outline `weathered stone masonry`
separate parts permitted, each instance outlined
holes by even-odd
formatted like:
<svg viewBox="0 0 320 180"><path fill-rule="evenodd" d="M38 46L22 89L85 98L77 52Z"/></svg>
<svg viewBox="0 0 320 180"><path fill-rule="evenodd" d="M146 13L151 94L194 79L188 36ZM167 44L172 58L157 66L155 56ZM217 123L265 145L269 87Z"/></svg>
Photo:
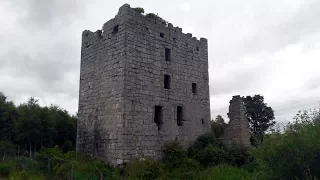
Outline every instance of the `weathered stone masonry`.
<svg viewBox="0 0 320 180"><path fill-rule="evenodd" d="M185 146L195 140L197 136L210 131L210 109L209 98L208 53L207 41L204 37L198 40L190 34L183 34L182 29L171 24L166 25L160 18L143 16L126 4L119 8L118 14L112 19L105 23L102 29L96 32L84 31L82 37L81 62L78 124L77 141L77 150L83 153L95 156L113 164L123 164L136 157L149 156L156 158L161 157L162 148L165 142L177 139Z"/></svg>
<svg viewBox="0 0 320 180"><path fill-rule="evenodd" d="M230 147L234 145L240 145L245 147L249 147L250 145L250 128L249 123L245 114L246 112L245 106L243 101L240 95L233 96L232 100L230 100L230 103L228 116L230 120L227 126L224 130L224 143Z"/></svg>

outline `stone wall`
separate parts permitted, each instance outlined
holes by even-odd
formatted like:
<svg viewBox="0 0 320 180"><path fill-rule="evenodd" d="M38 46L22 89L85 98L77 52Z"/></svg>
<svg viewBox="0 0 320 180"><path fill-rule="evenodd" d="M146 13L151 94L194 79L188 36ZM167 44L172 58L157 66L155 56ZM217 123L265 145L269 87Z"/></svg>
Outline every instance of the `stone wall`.
<svg viewBox="0 0 320 180"><path fill-rule="evenodd" d="M250 126L245 114L245 108L244 103L242 99L238 94L237 96L233 96L232 100L230 102L229 111L228 116L230 120L227 126L224 130L224 138L225 142L228 146L237 145L241 145L246 147L250 146Z"/></svg>
<svg viewBox="0 0 320 180"><path fill-rule="evenodd" d="M210 116L208 66L208 52L207 41L204 37L198 40L190 34L182 34L182 29L166 23L158 17L147 17L137 12L126 4L120 7L118 14L104 25L102 30L96 32L84 31L82 41L80 83L78 132L77 137L77 150L83 153L95 156L113 164L123 164L136 157L149 156L160 159L164 143L176 139L186 146L195 140L197 136L210 131ZM169 82L165 88L165 81Z"/></svg>

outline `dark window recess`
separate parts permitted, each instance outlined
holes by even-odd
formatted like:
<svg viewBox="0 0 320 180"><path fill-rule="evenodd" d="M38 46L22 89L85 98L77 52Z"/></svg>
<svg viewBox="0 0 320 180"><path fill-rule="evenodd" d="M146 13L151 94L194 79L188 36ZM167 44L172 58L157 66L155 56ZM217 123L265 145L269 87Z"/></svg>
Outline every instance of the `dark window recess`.
<svg viewBox="0 0 320 180"><path fill-rule="evenodd" d="M199 47L196 47L196 51L199 51Z"/></svg>
<svg viewBox="0 0 320 180"><path fill-rule="evenodd" d="M160 33L160 37L163 38L164 38L164 33Z"/></svg>
<svg viewBox="0 0 320 180"><path fill-rule="evenodd" d="M98 147L98 143L95 143L95 152L97 153L99 149Z"/></svg>
<svg viewBox="0 0 320 180"><path fill-rule="evenodd" d="M166 75L165 73L164 78L164 88L166 89L170 89L171 78L170 75Z"/></svg>
<svg viewBox="0 0 320 180"><path fill-rule="evenodd" d="M204 124L204 119L201 119L201 123Z"/></svg>
<svg viewBox="0 0 320 180"><path fill-rule="evenodd" d="M197 84L196 83L192 83L192 93L196 94L197 92Z"/></svg>
<svg viewBox="0 0 320 180"><path fill-rule="evenodd" d="M113 29L113 33L118 33L119 29L119 25L116 25Z"/></svg>
<svg viewBox="0 0 320 180"><path fill-rule="evenodd" d="M154 121L157 125L158 126L158 130L162 129L161 128L161 126L163 123L162 118L163 120L162 107L163 106L155 106Z"/></svg>
<svg viewBox="0 0 320 180"><path fill-rule="evenodd" d="M165 60L167 61L171 61L171 49L167 48L165 48Z"/></svg>
<svg viewBox="0 0 320 180"><path fill-rule="evenodd" d="M177 43L176 42L176 38L173 38L173 42Z"/></svg>
<svg viewBox="0 0 320 180"><path fill-rule="evenodd" d="M177 106L177 125L179 126L183 126L183 120L184 122L183 117L183 107L181 106Z"/></svg>

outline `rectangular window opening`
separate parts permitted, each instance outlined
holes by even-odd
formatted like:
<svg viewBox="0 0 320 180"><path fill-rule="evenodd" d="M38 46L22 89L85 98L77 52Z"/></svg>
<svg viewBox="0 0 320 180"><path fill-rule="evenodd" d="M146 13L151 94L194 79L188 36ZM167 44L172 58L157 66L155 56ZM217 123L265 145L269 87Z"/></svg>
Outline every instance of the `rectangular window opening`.
<svg viewBox="0 0 320 180"><path fill-rule="evenodd" d="M171 87L170 88L171 79L170 75L165 74L164 77L164 88L166 89L170 89Z"/></svg>
<svg viewBox="0 0 320 180"><path fill-rule="evenodd" d="M184 122L183 117L183 107L181 106L177 106L177 125L179 126L183 126L183 120Z"/></svg>
<svg viewBox="0 0 320 180"><path fill-rule="evenodd" d="M116 25L113 29L113 33L118 33L119 29L119 25Z"/></svg>
<svg viewBox="0 0 320 180"><path fill-rule="evenodd" d="M160 37L163 38L164 38L164 33L160 33Z"/></svg>
<svg viewBox="0 0 320 180"><path fill-rule="evenodd" d="M158 127L158 131L159 130L161 129L161 125L163 124L162 118L163 120L162 107L163 106L155 106L154 121Z"/></svg>
<svg viewBox="0 0 320 180"><path fill-rule="evenodd" d="M192 93L196 94L197 92L197 84L196 83L192 83Z"/></svg>
<svg viewBox="0 0 320 180"><path fill-rule="evenodd" d="M199 47L196 47L196 51L199 51Z"/></svg>
<svg viewBox="0 0 320 180"><path fill-rule="evenodd" d="M165 48L165 60L167 61L171 61L171 49L167 48Z"/></svg>
<svg viewBox="0 0 320 180"><path fill-rule="evenodd" d="M201 123L204 124L204 119L201 119Z"/></svg>

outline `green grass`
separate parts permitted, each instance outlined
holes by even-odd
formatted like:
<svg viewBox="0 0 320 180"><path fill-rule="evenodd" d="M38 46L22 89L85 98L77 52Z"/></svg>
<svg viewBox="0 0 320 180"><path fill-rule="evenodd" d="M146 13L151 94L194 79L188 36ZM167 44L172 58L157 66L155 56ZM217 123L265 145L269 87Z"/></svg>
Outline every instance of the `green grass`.
<svg viewBox="0 0 320 180"><path fill-rule="evenodd" d="M203 172L200 179L203 180L248 180L253 179L251 175L247 170L240 168L235 167L228 165L217 165L219 166L212 167L208 169Z"/></svg>

